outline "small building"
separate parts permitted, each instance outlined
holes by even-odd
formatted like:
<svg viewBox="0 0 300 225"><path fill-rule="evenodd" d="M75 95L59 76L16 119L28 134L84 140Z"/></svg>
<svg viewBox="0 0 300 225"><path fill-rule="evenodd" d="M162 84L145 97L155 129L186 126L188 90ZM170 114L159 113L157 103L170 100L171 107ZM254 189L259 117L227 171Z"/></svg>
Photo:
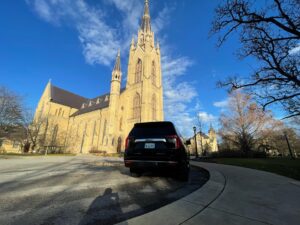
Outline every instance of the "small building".
<svg viewBox="0 0 300 225"><path fill-rule="evenodd" d="M195 135L189 139L191 143L188 147L188 151L189 150L191 154L195 154L196 149L195 140L196 138L197 145L197 150L199 155L204 155L208 154L212 152L218 152L217 135L215 131L211 125L210 128L208 132L208 134L202 133L204 132L198 132L195 139Z"/></svg>
<svg viewBox="0 0 300 225"><path fill-rule="evenodd" d="M15 140L11 140L6 138L7 139L0 139L0 153L22 153L22 145L19 141Z"/></svg>

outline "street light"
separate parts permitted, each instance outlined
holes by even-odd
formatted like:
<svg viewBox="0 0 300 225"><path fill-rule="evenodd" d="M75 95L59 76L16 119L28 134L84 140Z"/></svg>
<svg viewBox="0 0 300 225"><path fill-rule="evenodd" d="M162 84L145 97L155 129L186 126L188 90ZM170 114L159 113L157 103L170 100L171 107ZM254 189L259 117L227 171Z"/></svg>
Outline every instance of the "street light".
<svg viewBox="0 0 300 225"><path fill-rule="evenodd" d="M194 132L195 142L195 148L196 158L198 158L198 154L197 145L196 130L196 129L195 125L193 128Z"/></svg>

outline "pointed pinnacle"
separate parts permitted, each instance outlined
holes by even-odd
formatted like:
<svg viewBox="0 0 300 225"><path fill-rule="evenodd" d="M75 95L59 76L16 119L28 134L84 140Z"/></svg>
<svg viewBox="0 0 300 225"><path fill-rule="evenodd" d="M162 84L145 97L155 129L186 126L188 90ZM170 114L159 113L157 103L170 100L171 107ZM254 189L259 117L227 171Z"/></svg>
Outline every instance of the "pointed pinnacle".
<svg viewBox="0 0 300 225"><path fill-rule="evenodd" d="M145 0L144 13L142 19L141 29L148 32L149 31L151 31L150 13L149 10L149 4L148 0Z"/></svg>
<svg viewBox="0 0 300 225"><path fill-rule="evenodd" d="M120 56L120 50L119 48L117 55L115 64L114 69L114 71L121 71L121 67Z"/></svg>

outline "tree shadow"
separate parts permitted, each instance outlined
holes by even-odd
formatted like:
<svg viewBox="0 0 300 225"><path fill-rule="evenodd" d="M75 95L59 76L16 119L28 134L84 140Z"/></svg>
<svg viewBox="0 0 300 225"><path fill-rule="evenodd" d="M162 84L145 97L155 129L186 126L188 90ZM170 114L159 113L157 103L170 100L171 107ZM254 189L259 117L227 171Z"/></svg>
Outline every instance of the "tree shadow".
<svg viewBox="0 0 300 225"><path fill-rule="evenodd" d="M119 200L119 196L118 193L113 193L113 191L111 188L107 188L102 195L96 198L92 203L82 219L81 220L78 225L104 225L116 224L114 223L120 222L120 218L123 214Z"/></svg>

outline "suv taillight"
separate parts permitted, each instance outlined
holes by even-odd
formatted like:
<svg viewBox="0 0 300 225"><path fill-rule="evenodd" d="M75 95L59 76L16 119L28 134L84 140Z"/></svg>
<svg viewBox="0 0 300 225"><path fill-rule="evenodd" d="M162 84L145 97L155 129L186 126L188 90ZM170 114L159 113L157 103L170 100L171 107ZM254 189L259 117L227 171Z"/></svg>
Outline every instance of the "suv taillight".
<svg viewBox="0 0 300 225"><path fill-rule="evenodd" d="M127 137L126 140L125 145L125 149L127 149L129 147L130 143L131 140L132 142L132 137Z"/></svg>
<svg viewBox="0 0 300 225"><path fill-rule="evenodd" d="M181 140L177 135L170 135L172 136L168 136L166 137L167 141L168 142L174 144L175 147L173 148L177 149L181 148L182 145Z"/></svg>

